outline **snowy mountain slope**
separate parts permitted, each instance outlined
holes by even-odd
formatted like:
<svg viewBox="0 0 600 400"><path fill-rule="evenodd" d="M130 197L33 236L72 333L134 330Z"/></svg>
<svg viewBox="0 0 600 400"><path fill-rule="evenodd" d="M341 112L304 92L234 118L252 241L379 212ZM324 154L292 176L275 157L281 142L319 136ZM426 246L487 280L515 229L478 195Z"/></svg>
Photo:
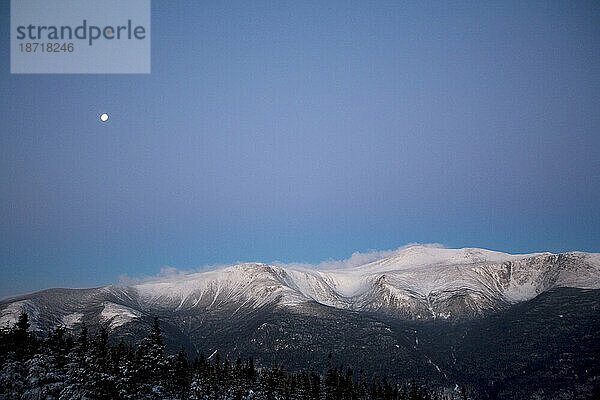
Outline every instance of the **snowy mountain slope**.
<svg viewBox="0 0 600 400"><path fill-rule="evenodd" d="M545 253L514 255L479 249L444 249L413 246L389 257L351 269L322 271L305 270L276 267L263 264L243 264L219 270L195 274L169 281L150 282L132 287L143 304L154 304L173 309L201 307L206 309L233 304L244 307L258 307L266 304L295 305L310 301L337 308L361 311L373 311L409 319L471 317L518 302L527 300L555 287L600 288L600 266L598 254L574 253L556 255Z"/></svg>
<svg viewBox="0 0 600 400"><path fill-rule="evenodd" d="M382 314L390 317L411 320L472 318L503 309L513 304L529 300L555 287L600 289L600 254L573 252L560 254L542 253L515 255L474 248L450 249L411 246L390 256L355 268L322 271L285 268L259 263L247 263L221 269L154 281L126 287L110 286L93 289L56 289L4 300L0 304L0 323L13 323L21 311L27 311L38 330L55 323L72 327L84 320L96 321L114 329L156 312L213 312L242 313L267 306L294 307L309 303L315 303L339 309Z"/></svg>
<svg viewBox="0 0 600 400"><path fill-rule="evenodd" d="M199 307L210 309L229 303L240 303L252 307L257 307L280 299L292 304L303 300L302 295L286 284L287 276L286 271L280 268L258 263L246 263L223 269L188 275L183 278L141 284L129 288L139 296L140 302L146 305L154 305L171 308L176 304L175 309Z"/></svg>

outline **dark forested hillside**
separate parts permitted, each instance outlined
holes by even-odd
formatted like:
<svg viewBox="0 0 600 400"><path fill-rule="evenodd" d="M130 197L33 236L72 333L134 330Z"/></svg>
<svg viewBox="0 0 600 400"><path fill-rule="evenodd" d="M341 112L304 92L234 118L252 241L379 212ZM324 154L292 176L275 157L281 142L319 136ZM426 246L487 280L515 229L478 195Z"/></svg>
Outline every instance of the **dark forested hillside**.
<svg viewBox="0 0 600 400"><path fill-rule="evenodd" d="M279 311L253 318L204 320L203 330L193 331L196 346L190 350L183 335L173 336L173 325L166 314L160 314L160 326L151 317L138 320L116 330L109 330L92 320L84 321L71 330L64 327L33 330L24 314L14 326L4 326L0 335L0 399L90 398L213 398L402 398L402 387L414 378L433 395L459 396L463 385L471 399L600 399L600 290L561 288L544 293L531 300L484 318L456 323L445 321L415 322L394 320L376 315L366 315L319 306L319 314L300 316ZM252 364L254 373L245 374Z"/></svg>
<svg viewBox="0 0 600 400"><path fill-rule="evenodd" d="M152 328L145 338L136 345L122 341L117 345L110 345L107 330L101 329L92 337L84 324L74 337L63 328L53 329L46 338L39 338L30 333L27 314L22 314L15 326L3 328L0 334L0 399L133 399L137 400L150 399L320 399L327 400L340 399L423 400L467 398L465 389L444 395L427 389L425 385L413 381L408 384L400 385L364 372L333 365L335 358L330 353L325 371L305 371L287 372L281 365L255 367L252 357L244 362L239 357L233 362L222 358L216 351L206 359L203 355L190 361L182 349L177 355L166 355L159 320L155 318Z"/></svg>

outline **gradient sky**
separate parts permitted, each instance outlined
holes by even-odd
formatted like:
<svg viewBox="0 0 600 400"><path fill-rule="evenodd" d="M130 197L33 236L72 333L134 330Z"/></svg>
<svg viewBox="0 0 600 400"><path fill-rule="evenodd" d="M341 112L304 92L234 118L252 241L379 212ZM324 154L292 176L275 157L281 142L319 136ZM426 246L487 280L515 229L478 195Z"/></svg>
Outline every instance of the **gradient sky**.
<svg viewBox="0 0 600 400"><path fill-rule="evenodd" d="M152 1L152 73L148 75L11 75L9 63L9 0L0 2L0 142L0 297L54 286L79 287L113 283L121 273L133 276L156 274L165 265L184 269L238 261L316 262L328 258L346 258L355 250L392 249L409 242L439 242L451 247L481 247L511 252L583 250L600 252L600 7L598 2L503 2L299 1L256 2ZM111 113L108 123L99 122L100 112Z"/></svg>

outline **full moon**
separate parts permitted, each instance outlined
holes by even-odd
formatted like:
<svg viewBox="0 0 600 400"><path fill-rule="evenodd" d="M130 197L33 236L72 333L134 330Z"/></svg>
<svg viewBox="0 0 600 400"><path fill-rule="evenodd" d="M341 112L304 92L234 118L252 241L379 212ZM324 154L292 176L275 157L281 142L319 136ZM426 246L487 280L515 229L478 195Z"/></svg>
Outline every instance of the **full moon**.
<svg viewBox="0 0 600 400"><path fill-rule="evenodd" d="M106 113L102 113L100 116L100 120L103 122L105 122L109 119L109 115Z"/></svg>

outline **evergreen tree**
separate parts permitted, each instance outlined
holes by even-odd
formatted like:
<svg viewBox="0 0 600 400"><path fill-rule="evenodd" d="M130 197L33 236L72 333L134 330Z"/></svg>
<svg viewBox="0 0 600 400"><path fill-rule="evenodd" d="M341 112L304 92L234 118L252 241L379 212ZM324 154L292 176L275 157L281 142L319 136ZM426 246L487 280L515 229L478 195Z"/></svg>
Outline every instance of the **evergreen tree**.
<svg viewBox="0 0 600 400"><path fill-rule="evenodd" d="M155 399L163 397L166 393L165 384L166 361L164 357L164 344L162 334L162 330L160 329L158 317L155 315L150 333L146 338L142 340L138 347L136 358L136 381L139 399Z"/></svg>
<svg viewBox="0 0 600 400"><path fill-rule="evenodd" d="M87 381L90 392L95 399L106 400L114 399L117 394L115 387L116 379L110 372L108 354L109 354L108 341L108 334L105 328L101 327L100 331L93 343L91 350L86 356L86 363L89 371L87 377Z"/></svg>
<svg viewBox="0 0 600 400"><path fill-rule="evenodd" d="M321 379L319 375L315 373L314 369L313 368L311 375L311 392L314 399L320 399L321 397Z"/></svg>
<svg viewBox="0 0 600 400"><path fill-rule="evenodd" d="M89 389L88 380L88 374L89 368L87 364L88 338L88 332L86 324L82 323L81 329L76 341L70 349L66 357L65 376L64 385L59 397L62 400L91 398L92 394Z"/></svg>
<svg viewBox="0 0 600 400"><path fill-rule="evenodd" d="M169 357L168 368L168 380L167 378L168 385L167 390L173 397L182 399L186 397L190 381L188 372L189 370L189 365L183 346L176 356Z"/></svg>
<svg viewBox="0 0 600 400"><path fill-rule="evenodd" d="M135 400L137 397L137 370L135 361L134 350L130 347L126 347L121 341L117 365L117 369L118 373L116 381L116 388L119 398L126 400Z"/></svg>
<svg viewBox="0 0 600 400"><path fill-rule="evenodd" d="M19 358L27 358L33 355L36 351L36 341L29 331L30 326L28 314L24 312L20 314L12 332L12 342L15 344L13 349Z"/></svg>

